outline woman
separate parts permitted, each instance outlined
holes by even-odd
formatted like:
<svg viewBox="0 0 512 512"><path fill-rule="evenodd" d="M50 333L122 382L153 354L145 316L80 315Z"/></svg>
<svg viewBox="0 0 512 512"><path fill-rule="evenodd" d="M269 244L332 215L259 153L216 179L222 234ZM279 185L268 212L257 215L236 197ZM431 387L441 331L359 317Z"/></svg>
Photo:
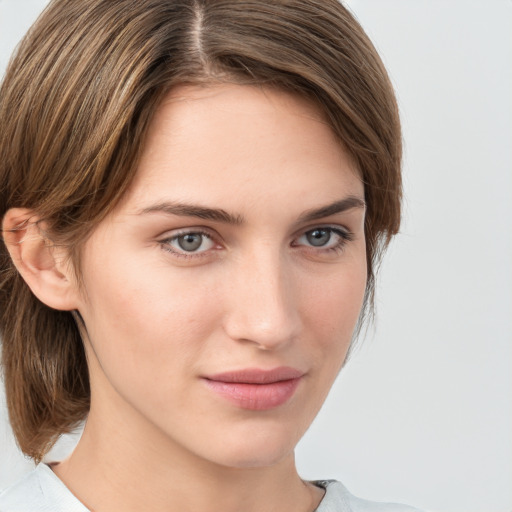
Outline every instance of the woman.
<svg viewBox="0 0 512 512"><path fill-rule="evenodd" d="M26 37L10 65L0 92L0 211L4 243L1 247L1 324L6 390L11 423L21 449L39 463L59 436L87 418L83 435L72 455L55 465L40 464L26 479L0 495L0 510L163 510L232 510L357 511L412 510L406 507L372 503L354 497L338 482L303 482L295 469L293 449L316 415L344 361L365 313L371 310L374 269L382 250L399 228L401 135L394 95L382 63L360 26L336 0L263 1L55 0L49 6Z"/></svg>

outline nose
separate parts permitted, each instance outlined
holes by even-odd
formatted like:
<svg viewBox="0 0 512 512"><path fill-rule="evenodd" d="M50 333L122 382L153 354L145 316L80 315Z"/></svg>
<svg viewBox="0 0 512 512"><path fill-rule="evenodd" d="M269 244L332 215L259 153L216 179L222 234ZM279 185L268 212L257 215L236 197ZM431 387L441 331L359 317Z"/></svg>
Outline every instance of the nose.
<svg viewBox="0 0 512 512"><path fill-rule="evenodd" d="M276 350L281 349L293 341L299 335L301 328L301 318L298 307L297 282L298 276L294 276L293 268L278 254L272 254L268 251L263 250L249 258L244 258L235 269L231 268L228 307L225 315L224 328L227 335L234 340L254 343L261 350Z"/></svg>

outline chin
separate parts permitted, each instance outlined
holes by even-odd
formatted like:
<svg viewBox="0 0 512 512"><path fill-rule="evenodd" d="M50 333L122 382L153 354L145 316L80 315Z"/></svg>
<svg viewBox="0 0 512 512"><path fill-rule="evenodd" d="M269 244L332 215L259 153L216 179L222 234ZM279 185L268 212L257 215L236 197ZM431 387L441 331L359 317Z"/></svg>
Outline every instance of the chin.
<svg viewBox="0 0 512 512"><path fill-rule="evenodd" d="M217 457L215 461L217 464L228 468L243 469L249 469L266 468L278 465L287 459L293 456L293 449L285 452L281 451L277 452L269 452L263 453L249 450L245 453L222 454Z"/></svg>
<svg viewBox="0 0 512 512"><path fill-rule="evenodd" d="M210 453L208 457L211 460L222 466L241 469L246 468L262 468L276 465L293 456L295 446L299 439L295 439L296 433L259 430L240 437L230 436L222 440L215 444L211 443L216 453Z"/></svg>

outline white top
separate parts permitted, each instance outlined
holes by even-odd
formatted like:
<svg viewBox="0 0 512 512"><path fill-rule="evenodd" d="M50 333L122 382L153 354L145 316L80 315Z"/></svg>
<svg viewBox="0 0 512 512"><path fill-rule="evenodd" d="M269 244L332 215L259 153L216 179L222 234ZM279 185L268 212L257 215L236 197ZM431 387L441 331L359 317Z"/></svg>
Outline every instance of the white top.
<svg viewBox="0 0 512 512"><path fill-rule="evenodd" d="M90 512L71 492L49 467L44 464L40 464L30 473L17 483L0 494L0 512ZM419 510L407 506L387 503L378 503L360 499L350 494L344 486L339 482L331 480L316 481L315 484L326 489L325 495L316 511L317 512L420 512Z"/></svg>

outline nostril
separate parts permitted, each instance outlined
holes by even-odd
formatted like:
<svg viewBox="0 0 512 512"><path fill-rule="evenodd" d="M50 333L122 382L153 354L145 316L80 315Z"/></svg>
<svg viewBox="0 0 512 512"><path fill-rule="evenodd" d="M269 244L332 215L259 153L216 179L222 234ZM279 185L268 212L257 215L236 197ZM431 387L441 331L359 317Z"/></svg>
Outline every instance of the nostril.
<svg viewBox="0 0 512 512"><path fill-rule="evenodd" d="M236 340L254 343L262 350L273 350L289 343L295 339L300 331L301 319L298 306L298 296L295 292L296 287L288 268L283 265L282 256L279 251L270 251L267 246L264 250L254 250L249 257L244 259L241 265L232 277L228 308L226 312L224 328L229 337Z"/></svg>
<svg viewBox="0 0 512 512"><path fill-rule="evenodd" d="M297 336L300 330L300 318L296 311L290 309L278 311L275 308L272 313L267 315L262 315L255 312L255 308L251 307L248 312L236 311L232 311L226 323L226 331L230 338L235 340L254 343L261 350L274 350L293 341Z"/></svg>

